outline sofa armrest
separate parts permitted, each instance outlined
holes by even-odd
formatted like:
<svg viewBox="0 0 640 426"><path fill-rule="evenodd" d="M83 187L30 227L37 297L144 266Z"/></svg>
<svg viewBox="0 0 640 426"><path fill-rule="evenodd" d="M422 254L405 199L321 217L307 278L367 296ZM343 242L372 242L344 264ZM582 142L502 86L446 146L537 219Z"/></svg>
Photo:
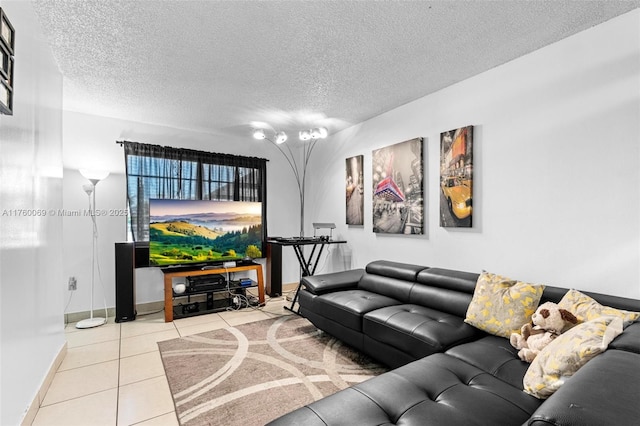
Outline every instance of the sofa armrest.
<svg viewBox="0 0 640 426"><path fill-rule="evenodd" d="M303 277L301 283L307 291L317 295L336 291L352 289L356 288L364 273L364 269L355 269L352 270L334 273Z"/></svg>
<svg viewBox="0 0 640 426"><path fill-rule="evenodd" d="M637 385L640 381L640 369L637 368L640 363L640 355L630 352L609 349L588 362L574 375L566 380L562 386L534 412L528 422L528 426L541 426L574 425L586 426L617 425L628 425L637 424L640 417L640 407L637 402Z"/></svg>

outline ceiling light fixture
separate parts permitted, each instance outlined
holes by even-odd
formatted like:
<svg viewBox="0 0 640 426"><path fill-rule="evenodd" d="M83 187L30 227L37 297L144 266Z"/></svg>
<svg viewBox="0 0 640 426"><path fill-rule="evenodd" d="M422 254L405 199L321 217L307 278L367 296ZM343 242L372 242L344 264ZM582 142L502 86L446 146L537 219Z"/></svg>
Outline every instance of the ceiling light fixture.
<svg viewBox="0 0 640 426"><path fill-rule="evenodd" d="M323 127L301 130L298 134L300 140L304 142L311 141L302 145L303 153L303 160L300 165L296 159L300 157L294 155L289 144L284 144L288 139L287 134L283 131L275 132L273 138L267 137L264 129L254 129L253 133L253 137L258 140L266 140L275 145L288 162L295 177L298 188L300 201L300 236L304 237L304 209L306 170L313 149L318 140L327 138L328 134L327 128ZM283 143L286 150L282 148Z"/></svg>

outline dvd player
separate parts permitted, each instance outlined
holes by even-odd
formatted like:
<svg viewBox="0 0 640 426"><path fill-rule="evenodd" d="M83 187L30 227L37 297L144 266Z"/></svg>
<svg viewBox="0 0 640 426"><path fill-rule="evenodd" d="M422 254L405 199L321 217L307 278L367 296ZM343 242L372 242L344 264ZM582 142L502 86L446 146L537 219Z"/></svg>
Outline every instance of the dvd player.
<svg viewBox="0 0 640 426"><path fill-rule="evenodd" d="M187 276L187 281L186 292L190 293L208 291L223 289L227 286L226 278L221 274L209 274L211 275L191 276Z"/></svg>

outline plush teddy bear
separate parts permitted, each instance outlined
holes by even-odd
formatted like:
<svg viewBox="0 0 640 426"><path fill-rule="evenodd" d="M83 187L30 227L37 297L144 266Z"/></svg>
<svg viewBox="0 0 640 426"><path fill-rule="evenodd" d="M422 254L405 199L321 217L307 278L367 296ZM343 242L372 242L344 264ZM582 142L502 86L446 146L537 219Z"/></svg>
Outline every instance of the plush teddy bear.
<svg viewBox="0 0 640 426"><path fill-rule="evenodd" d="M520 359L529 363L533 361L537 354L562 332L568 323L577 324L578 320L572 313L564 309L560 309L557 304L550 302L546 302L541 304L532 316L532 323L528 323L522 326L520 334L516 333L512 333L510 337L510 342L513 347L519 350L518 355Z"/></svg>

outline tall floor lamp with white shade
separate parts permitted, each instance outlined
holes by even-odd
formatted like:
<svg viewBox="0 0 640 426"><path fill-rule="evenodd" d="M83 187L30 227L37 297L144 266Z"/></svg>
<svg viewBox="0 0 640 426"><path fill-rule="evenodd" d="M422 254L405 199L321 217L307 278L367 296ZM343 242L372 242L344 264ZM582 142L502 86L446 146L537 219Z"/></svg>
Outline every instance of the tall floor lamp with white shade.
<svg viewBox="0 0 640 426"><path fill-rule="evenodd" d="M96 258L98 238L98 232L96 218L96 187L98 183L109 175L109 172L84 169L80 169L80 173L92 183L83 185L83 189L88 194L90 205L90 215L92 222L92 255L91 278L91 303L90 318L78 321L75 328L82 329L91 328L100 326L106 323L106 318L100 317L94 317L94 311L93 307L94 301L95 268L97 260ZM105 312L106 314L106 305Z"/></svg>

